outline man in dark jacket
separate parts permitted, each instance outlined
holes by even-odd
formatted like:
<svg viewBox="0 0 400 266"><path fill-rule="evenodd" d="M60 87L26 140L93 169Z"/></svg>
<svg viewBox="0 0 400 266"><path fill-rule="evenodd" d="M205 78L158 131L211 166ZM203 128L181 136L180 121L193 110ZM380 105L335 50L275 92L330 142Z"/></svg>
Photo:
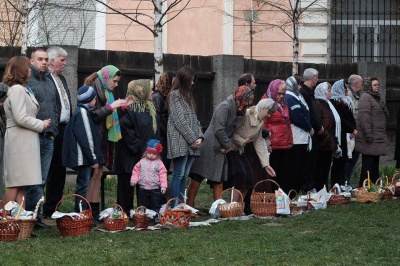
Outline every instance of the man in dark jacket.
<svg viewBox="0 0 400 266"><path fill-rule="evenodd" d="M31 76L28 81L28 85L33 92L39 104L40 109L37 114L37 118L42 120L51 119L51 125L39 134L41 163L42 179L42 184L38 185L28 186L26 192L27 196L26 203L26 210L33 212L37 203L43 195L44 186L46 182L49 169L52 157L54 145L54 139L58 133L58 123L59 119L56 101L56 89L49 77L49 72L47 68L48 64L48 53L42 49L37 49L32 52L30 61L31 63ZM46 228L50 227L42 222L40 218L36 222L35 228Z"/></svg>
<svg viewBox="0 0 400 266"><path fill-rule="evenodd" d="M311 68L309 68L304 71L303 76L303 81L304 81L301 85L300 93L302 94L306 102L309 107L311 124L315 133L322 134L324 130L320 118L319 111L317 107L316 100L314 96L314 89L317 84L318 80L318 70ZM315 189L314 182L316 155L317 150L315 146L317 139L317 135L315 134L311 136L312 138L312 147L308 154L307 166L306 175L306 179L303 183L303 190L307 191L311 190L312 192L316 192Z"/></svg>
<svg viewBox="0 0 400 266"><path fill-rule="evenodd" d="M62 150L65 128L72 115L70 92L65 77L61 74L67 63L67 53L63 48L56 46L51 46L47 51L49 58L49 63L48 68L50 72L49 78L53 83L56 88L56 101L60 120L58 126L58 134L54 139L54 149L46 184L46 200L43 206L43 215L46 217L50 217L55 210L57 203L61 200L65 184L66 174L66 168L62 164Z"/></svg>

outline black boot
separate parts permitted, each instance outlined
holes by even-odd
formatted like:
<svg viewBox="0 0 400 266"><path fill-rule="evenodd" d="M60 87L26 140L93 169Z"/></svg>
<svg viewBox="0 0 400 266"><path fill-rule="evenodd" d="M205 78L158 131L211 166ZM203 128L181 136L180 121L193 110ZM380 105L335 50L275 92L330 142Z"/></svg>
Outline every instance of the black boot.
<svg viewBox="0 0 400 266"><path fill-rule="evenodd" d="M98 222L99 224L100 222L99 218L100 210L100 204L99 202L93 203L95 202L90 202L91 207L92 211L93 221L93 225L96 226Z"/></svg>

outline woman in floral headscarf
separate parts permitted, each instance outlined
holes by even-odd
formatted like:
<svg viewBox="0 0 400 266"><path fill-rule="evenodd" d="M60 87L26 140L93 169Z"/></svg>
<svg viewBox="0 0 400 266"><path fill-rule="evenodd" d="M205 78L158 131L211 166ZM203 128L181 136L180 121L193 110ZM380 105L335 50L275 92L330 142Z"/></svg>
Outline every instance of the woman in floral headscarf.
<svg viewBox="0 0 400 266"><path fill-rule="evenodd" d="M199 188L202 181L206 178L208 183L213 189L213 196L214 200L219 199L223 189L223 182L227 180L227 166L226 155L230 150L232 136L233 136L238 118L244 116L247 107L252 105L254 97L254 91L246 86L241 86L236 89L234 93L216 107L208 127L204 135L204 142L200 149L201 156L196 158L192 166L190 175L191 181L188 192L188 199L187 203L192 207Z"/></svg>
<svg viewBox="0 0 400 266"><path fill-rule="evenodd" d="M105 160L105 166L111 170L113 165L114 147L114 143L118 141L121 137L121 134L118 115L117 112L117 108L121 107L125 107L133 103L133 98L121 99L115 100L113 92L118 85L121 74L119 69L112 65L107 65L97 72L93 73L84 80L84 85L92 86L96 91L97 97L95 109L90 111L94 121L98 123L99 127L99 137L102 154ZM91 204L94 219L98 221L99 209L99 194L101 183L101 179L103 172L103 165L99 165L99 167L94 170L89 186L86 197Z"/></svg>
<svg viewBox="0 0 400 266"><path fill-rule="evenodd" d="M357 134L356 123L353 115L354 105L351 98L346 96L347 88L343 79L341 79L333 84L331 92L332 93L330 101L335 108L340 117L341 127L341 133L340 138L338 141L340 148L342 151L342 155L337 158L333 158L331 169L331 187L337 183L343 186L346 180L344 180L345 166L349 159L347 149L347 142L346 133L350 134L353 139Z"/></svg>
<svg viewBox="0 0 400 266"><path fill-rule="evenodd" d="M158 121L156 114L156 110L152 100L153 96L153 81L146 79L129 81L127 92L127 98L133 96L135 100L134 102L121 118L120 122L122 138L116 145L115 171L118 177L117 194L117 202L124 210L127 214L133 208L134 194L134 188L130 186L130 180L134 165L139 162L146 150L147 144L150 139L160 139ZM139 191L137 185L137 196Z"/></svg>
<svg viewBox="0 0 400 266"><path fill-rule="evenodd" d="M363 182L368 176L369 171L371 181L375 183L379 176L379 162L380 156L388 154L388 149L386 131L386 120L388 113L385 103L379 92L380 88L378 79L373 77L364 78L364 92L360 98L358 107L359 109L359 113L357 127L359 133L356 137L356 150L362 154L362 164L359 184L361 187Z"/></svg>
<svg viewBox="0 0 400 266"><path fill-rule="evenodd" d="M286 82L277 78L270 83L266 92L262 97L262 99L270 98L277 104L277 111L269 117L264 118L264 128L268 129L270 133L270 139L272 151L270 157L270 162L276 173L277 181L282 189L287 193L293 188L293 179L297 178L297 176L289 176L287 170L287 166L289 158L289 149L291 149L293 145L293 138L291 126L291 122L289 116L289 108L284 98L286 91Z"/></svg>

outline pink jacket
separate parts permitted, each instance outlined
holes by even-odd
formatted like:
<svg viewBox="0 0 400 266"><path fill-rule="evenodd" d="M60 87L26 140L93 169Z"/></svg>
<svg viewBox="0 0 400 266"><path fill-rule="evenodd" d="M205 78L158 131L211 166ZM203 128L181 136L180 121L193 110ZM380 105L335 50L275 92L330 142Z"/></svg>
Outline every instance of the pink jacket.
<svg viewBox="0 0 400 266"><path fill-rule="evenodd" d="M162 161L158 158L155 160L150 160L146 158L143 158L134 166L130 182L134 182L135 184L139 184L141 188L148 190L156 189L161 188L167 189L167 170L164 165Z"/></svg>

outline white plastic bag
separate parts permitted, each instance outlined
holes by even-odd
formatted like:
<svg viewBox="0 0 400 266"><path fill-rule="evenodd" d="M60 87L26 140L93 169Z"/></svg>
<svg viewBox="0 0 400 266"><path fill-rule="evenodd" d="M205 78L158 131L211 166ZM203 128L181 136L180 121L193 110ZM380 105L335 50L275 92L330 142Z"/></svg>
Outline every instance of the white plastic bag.
<svg viewBox="0 0 400 266"><path fill-rule="evenodd" d="M284 193L284 191L280 188L277 190L275 190L276 206L277 214L290 215L290 205L289 207L290 201L288 195Z"/></svg>
<svg viewBox="0 0 400 266"><path fill-rule="evenodd" d="M218 205L221 204L226 204L226 201L222 199L219 199L217 200L212 204L210 208L209 213L212 218L216 219L220 217L220 214L218 209Z"/></svg>

